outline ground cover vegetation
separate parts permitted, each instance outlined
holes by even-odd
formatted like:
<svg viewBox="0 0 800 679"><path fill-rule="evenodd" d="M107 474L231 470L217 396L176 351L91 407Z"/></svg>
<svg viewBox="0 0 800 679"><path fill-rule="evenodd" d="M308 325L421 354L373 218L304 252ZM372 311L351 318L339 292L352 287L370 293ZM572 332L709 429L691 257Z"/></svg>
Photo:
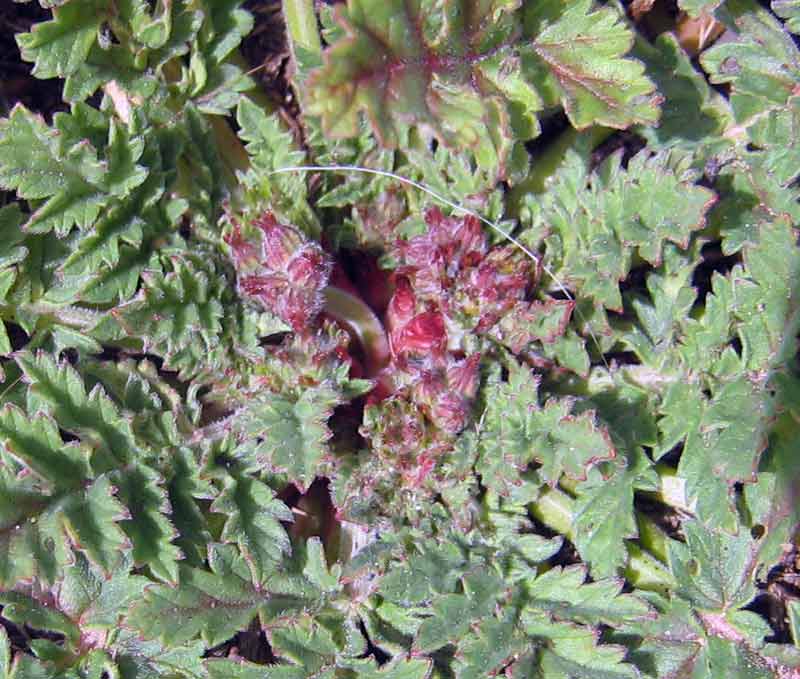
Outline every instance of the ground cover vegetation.
<svg viewBox="0 0 800 679"><path fill-rule="evenodd" d="M800 2L736 0L597 2L590 0L283 0L42 0L0 8L0 674L13 679L461 679L491 677L561 679L759 679L800 677L800 575L797 539L800 456L799 300Z"/></svg>

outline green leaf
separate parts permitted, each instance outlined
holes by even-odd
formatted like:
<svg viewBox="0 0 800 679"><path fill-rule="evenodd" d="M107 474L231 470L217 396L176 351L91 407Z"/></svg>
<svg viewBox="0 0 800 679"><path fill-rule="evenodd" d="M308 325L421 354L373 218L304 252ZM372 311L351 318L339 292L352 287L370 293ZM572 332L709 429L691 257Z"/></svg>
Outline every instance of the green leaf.
<svg viewBox="0 0 800 679"><path fill-rule="evenodd" d="M8 118L0 119L0 185L15 190L19 197L29 200L47 200L31 214L25 228L37 232L55 231L60 236L66 235L74 225L87 229L114 197L123 197L144 180L148 173L135 163L141 155L143 147L141 140L131 140L126 131L115 123L110 126L108 146L105 159L99 159L97 150L86 138L71 143L67 136L46 125L43 119L18 104L12 110Z"/></svg>
<svg viewBox="0 0 800 679"><path fill-rule="evenodd" d="M736 2L728 2L726 6L734 15L736 39L715 45L702 53L700 60L713 84L731 84L730 102L737 122L743 123L770 108L785 105L790 96L794 94L800 78L800 67L798 63L798 50L788 32L769 11L748 0L740 0Z"/></svg>
<svg viewBox="0 0 800 679"><path fill-rule="evenodd" d="M65 529L74 546L78 549L85 552L90 559L101 567L105 572L109 573L119 558L119 553L130 545L119 526L119 522L129 517L129 512L114 498L114 489L108 477L101 476L91 484L81 496L74 496L63 507L63 520Z"/></svg>
<svg viewBox="0 0 800 679"><path fill-rule="evenodd" d="M201 659L206 648L201 641L165 646L154 640L143 640L134 632L121 629L114 641L113 647L116 663L122 679L172 679L177 676L193 679L202 679L208 675Z"/></svg>
<svg viewBox="0 0 800 679"><path fill-rule="evenodd" d="M0 673L5 677L11 676L10 674L12 657L10 641L7 633L4 627L0 631Z"/></svg>
<svg viewBox="0 0 800 679"><path fill-rule="evenodd" d="M60 610L42 604L33 598L19 592L0 592L0 601L3 605L3 616L9 620L20 624L28 623L38 629L47 630L63 634L69 644L74 647L79 643L81 631L76 623Z"/></svg>
<svg viewBox="0 0 800 679"><path fill-rule="evenodd" d="M140 464L130 466L114 476L120 501L129 508L130 517L120 525L133 544L132 555L136 566L148 565L153 575L172 583L176 582L178 577L178 560L182 557L180 549L171 542L178 533L166 515L170 509L165 490L162 486L163 481L155 471L146 466Z"/></svg>
<svg viewBox="0 0 800 679"><path fill-rule="evenodd" d="M115 309L113 314L129 335L143 339L145 350L164 357L168 365L179 370L186 379L217 367L211 360L225 354L227 347L219 347L223 328L222 321L225 311L222 300L224 278L198 258L186 256L173 259L168 264L170 270L142 273L143 285L136 297Z"/></svg>
<svg viewBox="0 0 800 679"><path fill-rule="evenodd" d="M714 389L713 398L707 402L701 394L697 384L674 384L667 390L661 410L667 417L659 424L666 439L663 450L681 440L685 441L678 469L679 476L686 480L688 500L704 521L733 531L735 524L731 493L732 484L736 482L752 482L766 439L765 425L771 408L764 388L751 382L746 376L739 375L720 382Z"/></svg>
<svg viewBox="0 0 800 679"><path fill-rule="evenodd" d="M687 540L685 544L669 540L670 565L678 583L676 593L699 609L714 612L725 612L743 606L748 603L755 593L754 571L759 544L746 528L740 526L736 536L708 527L697 521L688 521L682 526Z"/></svg>
<svg viewBox="0 0 800 679"><path fill-rule="evenodd" d="M683 10L693 17L701 17L705 15L712 15L717 8L725 2L725 0L679 0L678 5Z"/></svg>
<svg viewBox="0 0 800 679"><path fill-rule="evenodd" d="M638 537L635 514L633 508L635 480L633 474L617 472L612 479L603 481L594 488L581 492L576 503L573 524L573 539L582 559L588 563L593 577L609 577L617 574L620 567L624 566L627 558L626 540Z"/></svg>
<svg viewBox="0 0 800 679"><path fill-rule="evenodd" d="M42 479L57 493L76 489L90 476L87 449L74 444L64 445L56 424L52 417L40 412L29 418L25 412L12 404L6 404L0 411L0 438L4 443L5 449L13 458Z"/></svg>
<svg viewBox="0 0 800 679"><path fill-rule="evenodd" d="M573 399L550 400L543 406L539 406L538 381L525 366L514 363L509 365L509 382L494 381L487 386L484 395L487 405L483 419L478 470L489 486L502 490L505 479L523 469L534 460L543 465L539 472L546 481L555 484L563 472L575 479L585 478L589 466L615 457L616 451L605 428L598 425L595 414L589 410L575 415Z"/></svg>
<svg viewBox="0 0 800 679"><path fill-rule="evenodd" d="M97 474L104 472L124 464L134 457L138 450L129 421L123 418L115 405L98 385L87 394L83 381L75 369L67 363L60 364L44 353L35 354L19 353L15 358L29 384L28 398L29 404L46 408L58 422L61 427L81 436L93 446L91 465Z"/></svg>
<svg viewBox="0 0 800 679"><path fill-rule="evenodd" d="M23 59L35 62L33 73L37 78L46 79L58 77L63 78L75 72L87 57L97 38L104 16L105 3L98 0L71 0L70 2L53 10L53 17L51 21L35 24L31 32L18 35L17 40Z"/></svg>
<svg viewBox="0 0 800 679"><path fill-rule="evenodd" d="M551 618L557 620L568 620L594 625L603 624L613 626L618 626L652 618L655 613L645 602L631 594L621 594L622 584L621 580L609 579L586 583L586 568L578 565L564 568L557 567L527 581L525 588L528 600L526 610L546 613Z"/></svg>
<svg viewBox="0 0 800 679"><path fill-rule="evenodd" d="M548 679L634 679L640 675L634 665L625 662L625 649L616 645L598 644L595 633L592 629L564 623L553 623L537 613L530 615L523 613L523 625L526 632L535 639L545 641L546 645L539 653L539 676Z"/></svg>
<svg viewBox="0 0 800 679"><path fill-rule="evenodd" d="M410 122L431 131L447 145L473 149L481 165L500 169L505 164L513 139L511 129L511 107L516 105L532 130L537 126L532 114L542 106L538 95L520 73L519 34L516 1L489 3L455 0L435 9L419 1L381 3L368 0L351 0L336 17L347 33L325 52L323 66L313 72L307 83L307 112L321 116L326 135L337 137L355 136L359 129L359 112L365 111L382 144L396 148Z"/></svg>
<svg viewBox="0 0 800 679"><path fill-rule="evenodd" d="M654 84L646 77L643 63L624 57L633 45L633 35L616 10L609 7L594 9L592 0L579 0L568 4L553 1L526 6L526 34L533 39L530 51L537 56L537 64L528 68L536 72L535 81L542 77L541 71L547 72L546 85L537 83L540 87L553 88L557 93L573 126L580 129L596 124L617 128L625 128L633 124L654 124L658 121L660 97L654 93Z"/></svg>
<svg viewBox="0 0 800 679"><path fill-rule="evenodd" d="M520 656L529 644L512 620L500 620L493 618L487 618L480 623L476 631L460 641L459 657L455 664L456 676L460 679L482 679L489 672L496 672L507 666L514 658Z"/></svg>
<svg viewBox="0 0 800 679"><path fill-rule="evenodd" d="M781 18L785 20L785 27L790 31L796 34L800 33L800 3L796 0L772 0L771 5L772 10Z"/></svg>
<svg viewBox="0 0 800 679"><path fill-rule="evenodd" d="M471 625L491 615L494 611L496 603L503 593L502 583L492 573L477 571L463 577L463 594L446 594L434 599L430 617L423 621L418 631L414 644L415 651L419 653L429 653L451 642L456 642L467 633Z"/></svg>
<svg viewBox="0 0 800 679"><path fill-rule="evenodd" d="M239 416L239 425L248 441L258 441L249 453L252 443L243 444L242 453L251 458L262 468L285 471L300 488L306 488L320 472L321 466L328 454L327 442L333 434L326 424L334 409L343 400L337 390L323 383L319 387L305 389L296 400L275 394L264 395L248 405L246 411Z"/></svg>
<svg viewBox="0 0 800 679"><path fill-rule="evenodd" d="M129 607L141 597L148 580L144 577L133 575L129 572L131 561L127 558L122 558L109 577L85 559L78 556L73 564L64 570L64 574L55 587L57 608L73 620L77 620L81 628L88 631L100 629L111 630L117 629L121 618L127 615Z"/></svg>
<svg viewBox="0 0 800 679"><path fill-rule="evenodd" d="M292 522L292 513L281 501L276 499L274 491L265 484L251 477L239 476L230 476L225 479L224 489L211 505L211 511L228 515L221 534L221 541L236 543L242 555L248 563L255 583L260 583L290 549L288 536L280 522Z"/></svg>
<svg viewBox="0 0 800 679"><path fill-rule="evenodd" d="M179 586L156 585L147 590L143 601L134 607L128 619L129 624L148 638L158 638L165 644L171 646L182 644L200 635L207 646L213 646L226 640L238 630L243 629L258 615L263 623L276 618L290 618L304 611L314 611L320 602L320 591L303 576L273 572L263 585L258 586L252 583L249 565L233 546L212 544L208 547L210 571L180 566Z"/></svg>
<svg viewBox="0 0 800 679"><path fill-rule="evenodd" d="M576 286L580 295L592 298L609 309L622 310L622 302L618 284L628 273L634 252L654 265L661 263L668 241L686 249L692 233L705 226L707 213L716 200L711 190L696 185L699 175L691 166L691 156L676 149L654 153L640 152L629 161L627 169L623 169L621 152L614 153L592 175L588 174L585 162L577 152L569 151L561 168L553 178L532 225L534 232L544 228L555 233L547 239L548 247L555 246L560 265L550 265L557 279ZM682 195L679 205L674 204L674 195Z"/></svg>
<svg viewBox="0 0 800 679"><path fill-rule="evenodd" d="M657 37L654 43L641 39L637 40L633 53L648 65L647 73L655 82L659 92L664 99L661 108L661 116L658 126L640 129L643 135L658 144L665 145L677 142L687 147L702 148L702 144L721 134L730 116L724 101L714 91L695 67L672 33L664 32Z"/></svg>
<svg viewBox="0 0 800 679"><path fill-rule="evenodd" d="M296 225L308 234L315 235L320 231L318 220L307 201L306 175L302 172L271 174L275 170L303 165L306 161L306 154L297 148L292 136L276 113L269 115L261 108L248 99L241 99L237 108L236 116L240 129L239 135L245 145L251 167L245 172L240 173L241 182L257 195L269 197L271 206L290 223Z"/></svg>

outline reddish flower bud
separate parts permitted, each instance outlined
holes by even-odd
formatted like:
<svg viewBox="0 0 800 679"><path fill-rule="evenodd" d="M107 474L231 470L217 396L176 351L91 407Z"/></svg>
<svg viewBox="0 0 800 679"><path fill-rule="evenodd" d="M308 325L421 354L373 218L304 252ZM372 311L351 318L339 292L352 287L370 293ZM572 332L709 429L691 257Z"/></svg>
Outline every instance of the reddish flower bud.
<svg viewBox="0 0 800 679"><path fill-rule="evenodd" d="M241 229L241 225L235 220L231 218L232 226L232 231L224 237L224 241L229 245L236 267L238 268L255 264L258 261L256 248L249 242L244 239Z"/></svg>
<svg viewBox="0 0 800 679"><path fill-rule="evenodd" d="M235 223L233 232L228 240L234 253L234 260L239 276L239 289L244 295L258 299L264 307L286 322L297 332L304 330L315 320L323 305L323 291L327 285L332 265L330 259L318 244L308 240L302 233L290 226L278 223L272 213L266 213L253 222L262 232L260 247L260 258L256 256L257 250L253 245L244 241L240 228Z"/></svg>
<svg viewBox="0 0 800 679"><path fill-rule="evenodd" d="M466 359L451 366L447 369L447 381L449 386L465 397L470 399L474 398L477 394L480 376L479 367L481 356L477 352Z"/></svg>
<svg viewBox="0 0 800 679"><path fill-rule="evenodd" d="M397 330L411 320L415 313L416 309L416 297L409 281L405 276L400 276L396 278L395 286L395 290L387 308L387 324L391 332Z"/></svg>
<svg viewBox="0 0 800 679"><path fill-rule="evenodd" d="M262 246L262 265L273 270L285 270L291 261L308 241L305 236L291 226L280 224L271 213L267 213L254 222L263 231Z"/></svg>
<svg viewBox="0 0 800 679"><path fill-rule="evenodd" d="M400 331L391 335L392 349L395 354L415 355L423 357L430 355L438 356L443 354L447 345L447 339L444 318L439 311L427 311L417 315L404 325Z"/></svg>

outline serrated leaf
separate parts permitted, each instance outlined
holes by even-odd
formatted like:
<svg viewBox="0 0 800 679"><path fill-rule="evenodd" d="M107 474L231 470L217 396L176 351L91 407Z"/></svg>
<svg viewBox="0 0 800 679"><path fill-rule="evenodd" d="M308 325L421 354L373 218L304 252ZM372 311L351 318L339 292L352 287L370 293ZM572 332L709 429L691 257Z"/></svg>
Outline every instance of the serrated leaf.
<svg viewBox="0 0 800 679"><path fill-rule="evenodd" d="M756 557L760 545L745 527L739 527L737 534L732 535L720 530L707 527L695 520L685 522L683 528L686 538L686 544L669 541L670 564L678 584L676 593L699 609L714 612L726 612L745 605L755 594L754 572Z"/></svg>
<svg viewBox="0 0 800 679"><path fill-rule="evenodd" d="M124 196L144 181L147 172L136 164L142 150L141 140L131 140L125 130L116 124L109 127L109 142L105 159L99 159L97 151L86 138L71 143L55 129L48 127L43 119L17 104L6 119L0 120L0 185L16 190L19 197L31 200L46 200L31 215L25 227L29 230L39 232L55 231L60 237L66 235L74 225L87 229L114 197Z"/></svg>
<svg viewBox="0 0 800 679"><path fill-rule="evenodd" d="M254 582L262 583L265 577L290 549L288 536L280 522L292 522L292 513L281 501L276 499L274 491L265 484L252 477L240 476L226 478L224 488L211 505L211 511L226 514L227 518L221 534L221 541L236 543L242 555L250 566Z"/></svg>
<svg viewBox="0 0 800 679"><path fill-rule="evenodd" d="M76 489L90 476L87 450L77 445L64 445L56 424L51 417L43 413L37 413L31 418L19 408L12 404L6 404L0 411L0 439L11 456L42 479L57 493Z"/></svg>
<svg viewBox="0 0 800 679"><path fill-rule="evenodd" d="M225 311L222 304L223 278L213 267L208 267L195 258L179 257L169 263L170 270L142 274L143 285L138 295L131 300L115 308L113 314L129 335L143 339L145 350L164 356L168 365L180 371L186 379L215 367L211 359L224 354L227 348L219 346L223 328L222 321Z"/></svg>
<svg viewBox="0 0 800 679"><path fill-rule="evenodd" d="M525 588L528 599L527 610L545 612L555 620L569 620L593 625L604 624L612 626L625 625L637 620L645 620L653 617L654 611L642 600L633 595L621 593L622 581L613 579L607 579L589 583L585 582L587 572L585 567L579 566L563 567L555 568L527 581Z"/></svg>
<svg viewBox="0 0 800 679"><path fill-rule="evenodd" d="M331 386L323 384L317 387L305 389L296 400L274 394L263 397L252 403L242 415L240 425L248 439L258 441L251 454L258 465L264 468L285 471L299 487L306 488L320 471L322 462L328 453L327 441L333 435L326 423L334 407L341 402L341 395Z"/></svg>
<svg viewBox="0 0 800 679"><path fill-rule="evenodd" d="M252 584L249 566L233 546L214 544L209 545L209 570L180 566L179 586L156 585L145 592L144 600L133 609L128 619L129 624L148 638L157 638L169 646L180 645L200 635L208 647L224 641L240 629L244 629L258 615L263 621L296 615L302 611L313 610L319 602L320 591L305 578L292 574L276 572L261 587Z"/></svg>
<svg viewBox="0 0 800 679"><path fill-rule="evenodd" d="M464 594L446 594L434 599L431 609L431 616L422 622L415 639L414 648L418 653L430 653L450 642L455 642L467 632L471 625L492 614L496 603L503 593L502 582L488 572L468 573L463 579Z"/></svg>
<svg viewBox="0 0 800 679"><path fill-rule="evenodd" d="M118 410L99 385L87 394L83 381L74 368L67 363L59 364L44 352L34 355L27 353L18 353L15 358L30 386L28 394L29 404L42 406L52 413L61 427L74 432L95 444L91 461L92 468L97 473L102 473L123 464L135 456L138 449L129 422L121 416Z"/></svg>
<svg viewBox="0 0 800 679"><path fill-rule="evenodd" d="M58 609L75 621L85 630L95 630L99 629L112 630L116 629L121 618L126 615L130 606L140 598L148 579L129 573L130 559L122 558L109 577L85 559L78 557L75 562L64 570L64 575L53 589L56 605Z"/></svg>
<svg viewBox="0 0 800 679"><path fill-rule="evenodd" d="M596 635L592 629L565 623L551 622L537 612L533 614L523 613L523 628L533 639L547 641L546 646L539 653L539 676L548 679L634 679L640 676L635 666L624 661L626 652L623 647L597 643Z"/></svg>
<svg viewBox="0 0 800 679"><path fill-rule="evenodd" d="M306 175L302 172L271 174L275 170L303 165L306 160L306 154L297 148L291 134L285 127L280 117L274 113L270 115L247 99L241 99L237 108L236 117L241 129L239 133L250 159L251 169L240 174L241 181L257 194L269 196L271 206L289 222L296 225L309 235L316 235L319 231L319 223L307 201Z"/></svg>
<svg viewBox="0 0 800 679"><path fill-rule="evenodd" d="M658 120L660 98L654 94L654 85L645 75L644 65L634 60L623 58L633 45L633 35L615 10L609 7L594 9L592 0L580 0L567 4L552 2L540 3L526 11L526 32L533 40L530 49L547 69L572 125L580 130L594 123L617 128L625 128L635 123L652 124ZM536 70L543 68L537 64Z"/></svg>
<svg viewBox="0 0 800 679"><path fill-rule="evenodd" d="M103 10L106 5L98 0L73 0L63 6L53 9L53 20L36 24L31 32L18 35L17 40L24 60L36 62L32 73L38 78L45 79L59 77L63 78L72 73L84 62L96 40L99 29L104 19Z"/></svg>
<svg viewBox="0 0 800 679"><path fill-rule="evenodd" d="M419 1L379 3L366 0L353 0L336 16L347 34L326 50L323 66L313 72L308 81L307 111L321 116L326 133L335 137L353 136L358 132L360 111L365 111L377 135L385 145L395 148L409 123L429 128L445 144L473 148L484 167L500 168L505 164L512 139L510 127L510 107L517 104L530 125L536 125L530 115L542 106L538 96L521 75L519 53L514 41L519 37L517 10L519 2L478 3L467 0L455 0L435 9Z"/></svg>
<svg viewBox="0 0 800 679"><path fill-rule="evenodd" d="M734 531L735 519L730 492L733 482L753 482L758 461L766 443L764 427L770 408L767 394L762 387L751 382L744 376L735 376L716 385L712 400L706 401L699 392L698 385L684 384L672 385L668 390L661 410L668 416L659 424L671 445L682 440L684 445L678 469L678 475L686 480L688 500L705 522Z"/></svg>
<svg viewBox="0 0 800 679"><path fill-rule="evenodd" d="M118 488L118 497L125 506L129 508L130 518L120 524L133 545L132 555L136 566L148 565L153 575L169 582L176 582L178 577L178 560L182 557L180 549L171 542L177 535L176 529L167 517L170 507L165 490L162 486L163 481L155 471L144 465L140 464L131 466L113 476Z"/></svg>
<svg viewBox="0 0 800 679"><path fill-rule="evenodd" d="M89 558L108 573L119 558L120 552L130 544L119 526L119 522L129 517L129 513L114 496L115 490L107 476L101 476L90 485L82 496L73 496L72 501L64 504L63 511L64 527L74 546L87 554Z"/></svg>
<svg viewBox="0 0 800 679"><path fill-rule="evenodd" d="M590 491L581 494L576 503L573 524L573 539L582 559L588 563L593 577L609 577L617 574L620 567L625 565L627 557L625 541L638 536L635 516L633 508L634 492L634 480L631 474L617 473L613 479L600 484Z"/></svg>
<svg viewBox="0 0 800 679"><path fill-rule="evenodd" d="M736 39L712 46L701 55L700 61L713 84L730 84L733 90L729 99L738 123L742 123L770 108L784 105L795 92L800 78L800 68L798 64L798 50L789 33L768 10L746 0L727 3L726 8L732 11L735 21Z"/></svg>
<svg viewBox="0 0 800 679"><path fill-rule="evenodd" d="M202 641L165 646L154 640L143 640L134 632L121 629L114 641L113 647L116 664L123 679L171 679L176 676L185 677L189 679L202 679L208 675L202 661L205 646Z"/></svg>
<svg viewBox="0 0 800 679"><path fill-rule="evenodd" d="M489 672L495 672L508 665L511 660L521 654L528 644L513 620L499 620L495 618L488 618L480 623L474 634L468 635L460 642L459 657L455 664L455 676L459 679L482 679Z"/></svg>
<svg viewBox="0 0 800 679"><path fill-rule="evenodd" d="M534 460L543 465L539 472L544 480L554 484L563 472L574 478L585 478L589 466L612 458L617 454L605 427L599 426L593 412L585 411L578 415L573 414L573 400L549 401L543 406L539 405L538 381L527 368L518 364L511 364L509 382L497 382L489 385L485 391L487 406L482 425L479 470L490 486L502 490L503 479L518 470L522 470Z"/></svg>
<svg viewBox="0 0 800 679"><path fill-rule="evenodd" d="M686 249L692 233L705 226L707 213L717 198L710 190L696 185L698 174L690 165L691 156L673 149L653 154L643 151L630 160L627 169L623 169L620 153L613 154L590 176L585 162L577 152L569 151L561 168L552 179L540 213L534 219L534 229L545 227L556 232L560 241L561 265L555 268L554 275L567 284L574 283L581 295L591 297L609 309L622 310L622 303L618 282L628 274L634 252L654 265L661 263L668 241ZM674 203L674 195L684 196L678 207Z"/></svg>

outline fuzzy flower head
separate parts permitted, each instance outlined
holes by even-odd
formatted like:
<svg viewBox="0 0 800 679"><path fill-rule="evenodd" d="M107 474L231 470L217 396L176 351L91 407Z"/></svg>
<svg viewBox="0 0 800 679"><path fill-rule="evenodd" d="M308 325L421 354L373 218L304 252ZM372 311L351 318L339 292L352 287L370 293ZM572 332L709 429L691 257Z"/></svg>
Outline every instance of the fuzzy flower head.
<svg viewBox="0 0 800 679"><path fill-rule="evenodd" d="M394 255L402 262L397 271L397 288L389 306L389 318L395 352L405 350L407 340L400 336L401 328L410 327L402 333L411 334L411 319L427 311L436 313L421 317L428 329L435 318L442 328L460 327L467 332L486 332L513 308L525 299L534 278L530 262L515 249L505 246L491 248L478 220L470 215L463 217L445 217L438 208L431 208L425 214L428 231L411 239L398 241L394 248Z"/></svg>
<svg viewBox="0 0 800 679"><path fill-rule="evenodd" d="M298 332L308 329L315 321L323 305L323 292L328 283L332 267L332 260L319 245L291 226L279 223L272 213L265 213L252 222L254 238L246 237L240 224L232 219L233 231L224 239L231 249L231 254L237 273L239 291L243 296L257 301L266 309L280 318Z"/></svg>

